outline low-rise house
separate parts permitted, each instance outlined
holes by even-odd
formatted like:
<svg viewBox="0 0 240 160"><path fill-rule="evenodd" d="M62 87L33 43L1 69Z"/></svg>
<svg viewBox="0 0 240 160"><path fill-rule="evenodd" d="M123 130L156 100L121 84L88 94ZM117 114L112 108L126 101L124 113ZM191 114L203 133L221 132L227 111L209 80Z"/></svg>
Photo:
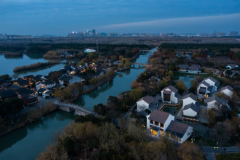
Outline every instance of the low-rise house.
<svg viewBox="0 0 240 160"><path fill-rule="evenodd" d="M47 89L48 90L46 90L42 93L42 97L45 98L50 98L52 95L52 91Z"/></svg>
<svg viewBox="0 0 240 160"><path fill-rule="evenodd" d="M207 108L210 109L222 110L225 106L229 109L230 109L230 107L227 102L228 102L227 100L219 98L219 97L214 95L206 99L205 100L206 105L207 103Z"/></svg>
<svg viewBox="0 0 240 160"><path fill-rule="evenodd" d="M178 65L179 69L178 71L187 72L188 70L188 65Z"/></svg>
<svg viewBox="0 0 240 160"><path fill-rule="evenodd" d="M169 86L163 89L161 92L162 101L167 103L171 103L175 104L179 102L181 98L182 97L178 94L178 90L174 87L172 86L173 85Z"/></svg>
<svg viewBox="0 0 240 160"><path fill-rule="evenodd" d="M44 76L43 77L42 75L41 80L45 81L50 79L50 76L48 75Z"/></svg>
<svg viewBox="0 0 240 160"><path fill-rule="evenodd" d="M183 112L183 116L194 117L196 117L200 109L200 106L197 101L197 96L192 93L186 95L182 98L183 102L182 108Z"/></svg>
<svg viewBox="0 0 240 160"><path fill-rule="evenodd" d="M187 52L185 56L187 57L185 58L191 59L193 54L195 53L191 52Z"/></svg>
<svg viewBox="0 0 240 160"><path fill-rule="evenodd" d="M0 91L0 100L5 100L3 99L9 98L18 97L18 94L12 90L2 90L4 91Z"/></svg>
<svg viewBox="0 0 240 160"><path fill-rule="evenodd" d="M31 87L31 85L29 81L30 80L21 79L23 78L18 78L15 83L16 84L22 87L29 88Z"/></svg>
<svg viewBox="0 0 240 160"><path fill-rule="evenodd" d="M44 88L40 88L37 92L38 95L41 96L42 96L42 93L48 89Z"/></svg>
<svg viewBox="0 0 240 160"><path fill-rule="evenodd" d="M39 82L36 84L36 88L37 92L40 88L50 88L56 85L57 84L53 81L50 81L48 80L43 82Z"/></svg>
<svg viewBox="0 0 240 160"><path fill-rule="evenodd" d="M203 96L208 97L208 95L212 95L214 91L215 92L216 92L220 84L220 82L219 82L213 78L211 77L207 77L209 78L205 78L202 82L198 84L197 91L197 95L199 95Z"/></svg>
<svg viewBox="0 0 240 160"><path fill-rule="evenodd" d="M196 74L200 72L199 68L200 70L200 66L198 65L192 65L188 67L188 73L192 73Z"/></svg>
<svg viewBox="0 0 240 160"><path fill-rule="evenodd" d="M146 110L147 109L151 110L151 111L157 108L158 102L156 103L155 99L153 98L155 97L149 96L148 95L140 99L136 102L137 104L137 112L142 112Z"/></svg>
<svg viewBox="0 0 240 160"><path fill-rule="evenodd" d="M34 77L33 75L29 75L22 77L22 79L32 81Z"/></svg>
<svg viewBox="0 0 240 160"><path fill-rule="evenodd" d="M59 80L59 84L66 86L79 82L81 82L81 78L77 76L72 76L64 75L60 77Z"/></svg>
<svg viewBox="0 0 240 160"><path fill-rule="evenodd" d="M231 70L232 69L240 67L236 64L228 64L226 67L226 68Z"/></svg>
<svg viewBox="0 0 240 160"><path fill-rule="evenodd" d="M235 77L236 75L240 75L240 74L239 70L231 70L231 74L229 75L227 74L227 70L224 70L223 72L223 76L228 77Z"/></svg>
<svg viewBox="0 0 240 160"><path fill-rule="evenodd" d="M166 131L166 137L170 139L179 142L177 143L182 143L186 141L191 135L193 131L193 127L189 126L186 124L174 121L171 121L171 122L168 127Z"/></svg>
<svg viewBox="0 0 240 160"><path fill-rule="evenodd" d="M2 90L3 89L7 89L12 86L12 84L8 82L4 83L1 85Z"/></svg>
<svg viewBox="0 0 240 160"><path fill-rule="evenodd" d="M146 116L147 120L147 129L150 129L151 134L157 137L159 137L159 135L165 136L164 135L164 134L169 125L175 118L174 116L166 112L158 110L153 110L153 112Z"/></svg>
<svg viewBox="0 0 240 160"><path fill-rule="evenodd" d="M220 91L222 93L229 97L231 100L233 93L233 88L232 87L228 85L229 86L222 87Z"/></svg>
<svg viewBox="0 0 240 160"><path fill-rule="evenodd" d="M33 96L34 97L35 96L35 92L32 90L22 87L21 88L17 88L13 89L12 90L18 94L18 98L20 98L20 99L24 97L30 95L28 96Z"/></svg>
<svg viewBox="0 0 240 160"><path fill-rule="evenodd" d="M42 79L41 80L42 75L38 75L34 77L33 76L32 81L36 83L41 81Z"/></svg>
<svg viewBox="0 0 240 160"><path fill-rule="evenodd" d="M39 102L38 101L39 99L37 97L29 95L28 95L26 96L25 96L22 98L24 102L25 107L26 106L33 105Z"/></svg>

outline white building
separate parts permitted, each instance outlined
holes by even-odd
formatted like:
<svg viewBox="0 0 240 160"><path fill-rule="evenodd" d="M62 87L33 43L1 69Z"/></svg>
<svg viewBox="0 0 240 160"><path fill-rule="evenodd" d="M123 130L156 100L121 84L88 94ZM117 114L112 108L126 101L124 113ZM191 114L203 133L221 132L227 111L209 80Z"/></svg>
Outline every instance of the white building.
<svg viewBox="0 0 240 160"><path fill-rule="evenodd" d="M158 103L161 97L158 95L154 96L156 97L148 96L148 95L140 99L136 102L137 104L137 112L142 112L146 110L147 109L151 110L152 112L155 109L157 109Z"/></svg>
<svg viewBox="0 0 240 160"><path fill-rule="evenodd" d="M86 49L85 48L84 53L90 53L94 52L95 54L96 50L92 49Z"/></svg>
<svg viewBox="0 0 240 160"><path fill-rule="evenodd" d="M196 117L200 109L200 106L197 101L197 96L192 93L186 95L182 98L183 102L183 115L185 116L192 117Z"/></svg>
<svg viewBox="0 0 240 160"><path fill-rule="evenodd" d="M205 101L207 104L207 109L211 109L222 110L225 105L229 110L230 108L230 107L227 102L227 100L222 99L214 95L215 96L208 97L210 98L205 99Z"/></svg>
<svg viewBox="0 0 240 160"><path fill-rule="evenodd" d="M40 88L46 88L44 89L50 88L55 86L57 84L53 81L47 81L49 80L43 82L39 82L36 84L36 88L37 92Z"/></svg>
<svg viewBox="0 0 240 160"><path fill-rule="evenodd" d="M176 122L174 121L175 117L170 114L169 113L157 110L154 110L152 113L146 116L147 120L147 124L146 128L150 131L152 135L158 137L161 135L161 136L165 136L170 139L179 142L177 143L182 143L188 139L190 137L193 130L193 128L185 124L178 122Z"/></svg>
<svg viewBox="0 0 240 160"><path fill-rule="evenodd" d="M163 89L161 92L162 101L167 103L171 103L175 104L179 102L181 97L178 93L178 90L174 87L172 85L170 86L169 86Z"/></svg>
<svg viewBox="0 0 240 160"><path fill-rule="evenodd" d="M74 76L64 75L60 77L59 80L59 84L66 86L79 82L81 82L81 78L77 76Z"/></svg>
<svg viewBox="0 0 240 160"><path fill-rule="evenodd" d="M154 111L150 114L146 116L147 120L147 129L150 129L151 133L156 136L158 137L160 135L164 136L165 131L171 122L171 121L175 120L175 117L172 115L166 112L165 112L158 110L152 110Z"/></svg>
<svg viewBox="0 0 240 160"><path fill-rule="evenodd" d="M186 124L174 121L171 121L171 122L166 131L166 137L170 139L178 142L179 143L184 143L191 135L193 131L193 127L189 126Z"/></svg>
<svg viewBox="0 0 240 160"><path fill-rule="evenodd" d="M207 77L209 78L205 78L201 83L200 82L197 88L197 95L206 96L208 95L206 94L210 94L210 96L213 92L217 91L218 88L220 84L220 82L219 82L213 78L211 77Z"/></svg>
<svg viewBox="0 0 240 160"><path fill-rule="evenodd" d="M236 64L230 64L226 66L226 68L231 70L232 69L240 67Z"/></svg>
<svg viewBox="0 0 240 160"><path fill-rule="evenodd" d="M200 72L199 68L200 70L200 66L198 65L192 65L188 67L188 73L191 73L196 74Z"/></svg>
<svg viewBox="0 0 240 160"><path fill-rule="evenodd" d="M226 86L222 88L221 88L220 92L226 95L227 96L231 99L233 94L233 88L230 86Z"/></svg>

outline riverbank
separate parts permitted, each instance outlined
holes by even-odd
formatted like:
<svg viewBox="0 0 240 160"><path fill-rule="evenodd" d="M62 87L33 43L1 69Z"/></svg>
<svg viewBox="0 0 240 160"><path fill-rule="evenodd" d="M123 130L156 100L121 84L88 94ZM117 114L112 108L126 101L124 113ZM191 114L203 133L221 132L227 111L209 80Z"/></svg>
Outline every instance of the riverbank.
<svg viewBox="0 0 240 160"><path fill-rule="evenodd" d="M44 105L43 107L39 107L22 114L20 114L12 119L4 121L4 120L1 121L2 125L0 127L0 137L16 130L24 127L29 124L30 124L39 120L43 117L57 110L57 105L53 103L49 102L49 103Z"/></svg>
<svg viewBox="0 0 240 160"><path fill-rule="evenodd" d="M13 71L16 72L27 71L35 69L40 67L53 66L59 64L59 62L45 62L43 63L39 62L37 63L25 66L17 67L15 67Z"/></svg>
<svg viewBox="0 0 240 160"><path fill-rule="evenodd" d="M5 58L17 57L21 57L24 55L22 53L18 52L5 52L3 53Z"/></svg>

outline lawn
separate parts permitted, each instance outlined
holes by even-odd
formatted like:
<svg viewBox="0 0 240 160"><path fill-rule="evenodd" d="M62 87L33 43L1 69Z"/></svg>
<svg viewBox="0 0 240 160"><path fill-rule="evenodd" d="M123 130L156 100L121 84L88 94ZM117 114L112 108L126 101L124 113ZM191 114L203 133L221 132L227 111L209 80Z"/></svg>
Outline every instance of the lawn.
<svg viewBox="0 0 240 160"><path fill-rule="evenodd" d="M216 156L216 160L240 160L240 153L229 153L225 154L217 154Z"/></svg>

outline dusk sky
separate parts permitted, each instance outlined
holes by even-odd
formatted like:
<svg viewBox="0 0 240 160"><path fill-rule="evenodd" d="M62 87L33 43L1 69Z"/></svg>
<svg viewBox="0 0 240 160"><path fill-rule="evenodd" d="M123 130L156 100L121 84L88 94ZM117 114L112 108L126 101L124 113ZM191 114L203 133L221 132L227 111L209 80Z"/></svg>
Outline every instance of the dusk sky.
<svg viewBox="0 0 240 160"><path fill-rule="evenodd" d="M47 34L56 35L66 35L72 31L76 31L80 32L94 29L98 32L138 33L167 33L172 32L180 34L183 33L212 33L216 30L219 32L226 32L228 35L230 31L240 31L240 0L0 0L0 33L14 34L37 35Z"/></svg>

